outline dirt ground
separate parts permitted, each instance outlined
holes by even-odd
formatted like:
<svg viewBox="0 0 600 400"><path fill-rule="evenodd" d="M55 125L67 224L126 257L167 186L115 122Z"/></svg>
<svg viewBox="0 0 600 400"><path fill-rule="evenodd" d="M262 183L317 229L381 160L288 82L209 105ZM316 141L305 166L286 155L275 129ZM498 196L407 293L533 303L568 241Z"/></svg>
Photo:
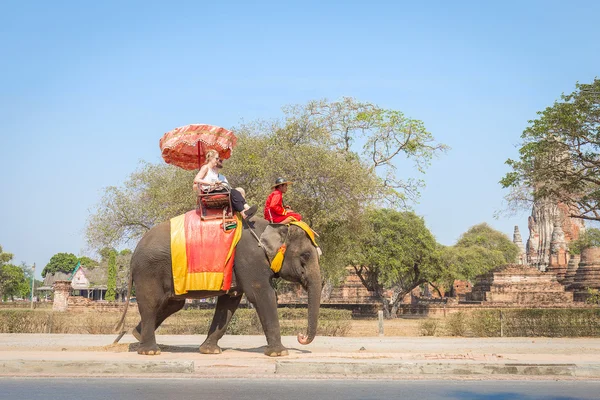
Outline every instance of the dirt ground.
<svg viewBox="0 0 600 400"><path fill-rule="evenodd" d="M419 331L419 327L420 319L409 319L397 318L395 319L384 320L384 334L387 336L407 336L409 337L420 336ZM379 323L377 319L362 319L358 320L352 320L350 330L346 336L349 337L358 337L377 336L379 333Z"/></svg>

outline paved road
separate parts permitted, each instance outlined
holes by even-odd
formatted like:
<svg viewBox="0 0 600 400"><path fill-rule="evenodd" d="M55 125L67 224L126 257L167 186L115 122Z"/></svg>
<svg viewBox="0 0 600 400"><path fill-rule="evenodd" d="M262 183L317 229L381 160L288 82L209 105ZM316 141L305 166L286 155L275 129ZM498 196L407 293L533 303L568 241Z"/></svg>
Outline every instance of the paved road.
<svg viewBox="0 0 600 400"><path fill-rule="evenodd" d="M0 378L0 400L58 399L63 400L71 400L142 399L146 400L185 399L209 399L213 400L228 399L261 400L317 400L321 399L334 400L366 400L385 399L420 400L455 399L466 400L493 399L538 400L597 399L600 388L600 382L576 381L571 382L539 381L532 382L514 381L361 381L320 380L252 380L242 379L217 381L206 379L91 379L42 379Z"/></svg>

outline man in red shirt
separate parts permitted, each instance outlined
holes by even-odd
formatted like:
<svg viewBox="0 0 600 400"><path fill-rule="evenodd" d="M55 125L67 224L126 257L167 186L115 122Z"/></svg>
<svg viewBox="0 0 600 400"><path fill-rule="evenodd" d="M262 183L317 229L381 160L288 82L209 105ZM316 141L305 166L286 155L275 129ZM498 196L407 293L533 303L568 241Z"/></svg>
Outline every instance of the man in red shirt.
<svg viewBox="0 0 600 400"><path fill-rule="evenodd" d="M300 214L293 212L289 206L283 204L283 194L287 192L288 186L293 182L287 181L283 177L278 177L272 187L273 191L267 198L264 210L264 218L272 223L287 224L294 221L299 221L303 218Z"/></svg>

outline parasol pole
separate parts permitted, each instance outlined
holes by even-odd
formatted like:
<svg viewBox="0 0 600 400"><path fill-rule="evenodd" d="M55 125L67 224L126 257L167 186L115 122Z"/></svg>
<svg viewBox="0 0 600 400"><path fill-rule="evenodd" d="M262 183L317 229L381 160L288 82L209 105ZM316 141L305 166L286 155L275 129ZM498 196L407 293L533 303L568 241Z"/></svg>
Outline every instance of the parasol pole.
<svg viewBox="0 0 600 400"><path fill-rule="evenodd" d="M202 146L200 146L200 142L197 142L196 144L198 148L198 166L199 170L202 166L201 162L202 158L204 152L203 151Z"/></svg>

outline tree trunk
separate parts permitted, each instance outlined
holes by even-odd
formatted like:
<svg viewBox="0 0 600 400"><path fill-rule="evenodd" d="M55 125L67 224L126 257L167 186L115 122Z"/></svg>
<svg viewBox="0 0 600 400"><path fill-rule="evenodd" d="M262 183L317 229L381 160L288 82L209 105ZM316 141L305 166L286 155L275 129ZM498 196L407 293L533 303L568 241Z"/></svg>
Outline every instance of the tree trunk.
<svg viewBox="0 0 600 400"><path fill-rule="evenodd" d="M391 312L390 307L390 303L388 299L381 293L378 291L377 295L381 301L383 313L384 313L384 318L389 319L394 318L394 317Z"/></svg>

